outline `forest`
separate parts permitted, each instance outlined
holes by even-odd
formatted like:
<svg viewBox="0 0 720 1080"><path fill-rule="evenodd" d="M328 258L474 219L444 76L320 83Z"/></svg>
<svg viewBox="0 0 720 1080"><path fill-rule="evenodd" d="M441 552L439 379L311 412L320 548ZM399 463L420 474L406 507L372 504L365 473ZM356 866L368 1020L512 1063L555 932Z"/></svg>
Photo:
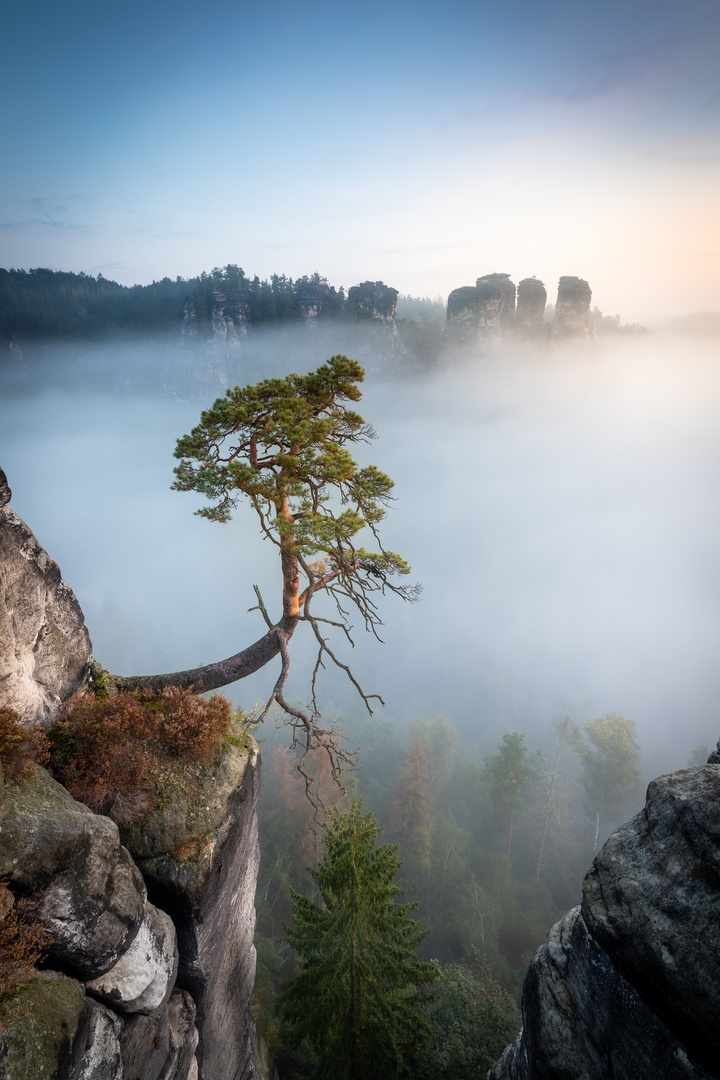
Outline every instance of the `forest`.
<svg viewBox="0 0 720 1080"><path fill-rule="evenodd" d="M104 277L38 268L28 270L0 269L0 342L5 344L15 336L27 341L46 339L65 341L79 339L94 340L121 333L158 332L176 330L182 322L185 302L192 298L200 327L209 327L214 292L239 293L247 306L249 324L255 326L274 326L302 321L302 301L317 295L318 286L324 286L317 316L324 320L358 316L343 287L331 286L318 272L296 278L275 274L263 281L256 275L250 279L238 265L230 264L188 279L165 277L148 285L123 286ZM444 321L445 307L441 298L417 298L399 296L398 319Z"/></svg>
<svg viewBox="0 0 720 1080"><path fill-rule="evenodd" d="M438 975L419 1010L429 1024L415 1075L449 1078L482 1075L519 1029L519 997L528 963L552 924L580 900L582 880L597 849L616 826L642 804L641 750L633 721L612 712L592 719L575 710L550 717L543 736L528 743L523 732L506 731L489 754L466 742L448 717L415 718L405 725L385 715L353 717L348 727L360 747L360 767L343 775L343 790L333 781L325 756L316 754L315 768L323 806L319 814L307 800L294 756L281 729L256 731L263 755L263 791L259 810L262 859L256 899L258 968L254 998L255 1019L288 1076L317 1075L292 1048L291 1032L274 1007L278 991L298 971L293 947L294 893L318 899L317 866L324 858L324 827L333 814L357 803L377 821L382 843L396 847L403 903L417 904L412 916L426 933L417 951L421 959L436 964ZM461 1033L453 1050L443 1038L452 1024ZM695 758L705 760L708 748L699 746Z"/></svg>

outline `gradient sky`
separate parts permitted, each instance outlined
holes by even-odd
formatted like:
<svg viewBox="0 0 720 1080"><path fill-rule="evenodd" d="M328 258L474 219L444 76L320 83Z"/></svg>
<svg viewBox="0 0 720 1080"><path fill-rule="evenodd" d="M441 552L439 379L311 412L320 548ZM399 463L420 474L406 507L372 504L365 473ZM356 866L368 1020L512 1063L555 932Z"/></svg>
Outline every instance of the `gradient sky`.
<svg viewBox="0 0 720 1080"><path fill-rule="evenodd" d="M224 0L127 0L122 4L28 0L4 5L1 79L4 163L0 180L0 266L85 270L131 285L237 262L251 275L321 273L338 286L378 278L411 295L442 294L495 270L544 279L552 300L559 274L576 274L589 280L598 307L627 319L720 309L720 5L719 0L518 1L503 4L390 0L348 4L314 0L262 4Z"/></svg>

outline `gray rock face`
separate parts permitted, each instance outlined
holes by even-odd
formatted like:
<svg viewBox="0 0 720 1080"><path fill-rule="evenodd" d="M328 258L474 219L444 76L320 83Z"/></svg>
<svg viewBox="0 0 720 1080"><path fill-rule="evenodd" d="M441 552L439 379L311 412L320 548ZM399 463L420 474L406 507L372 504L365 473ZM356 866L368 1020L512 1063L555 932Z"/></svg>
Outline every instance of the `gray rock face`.
<svg viewBox="0 0 720 1080"><path fill-rule="evenodd" d="M85 683L92 655L92 648L80 606L67 584L62 580L59 568L49 557L26 525L5 503L10 499L10 489L3 473L0 483L0 710L15 710L28 725L38 722L48 727L56 717L60 703Z"/></svg>
<svg viewBox="0 0 720 1080"><path fill-rule="evenodd" d="M10 1000L0 1005L0 1018L7 1027L0 1038L0 1079L5 1080L76 1080L82 1065L87 1036L87 1015L83 991L79 983L56 972L41 972L35 978L21 985ZM12 1009L17 1017L13 1024Z"/></svg>
<svg viewBox="0 0 720 1080"><path fill-rule="evenodd" d="M720 1032L716 1023L720 1001L720 944L716 933L720 918L720 765L711 764L662 777L649 785L646 808L609 838L584 881L582 909L575 909L553 928L532 962L523 990L523 1028L519 1037L489 1073L489 1080L676 1080L720 1076Z"/></svg>
<svg viewBox="0 0 720 1080"><path fill-rule="evenodd" d="M352 344L350 354L356 357L369 372L382 371L389 365L395 367L402 363L404 348L395 320L398 290L385 285L382 281L367 281L348 290L348 311L358 322L356 341Z"/></svg>
<svg viewBox="0 0 720 1080"><path fill-rule="evenodd" d="M116 1014L91 998L86 998L86 1011L88 1020L85 1049L76 1074L77 1080L123 1080L123 1065L120 1044L120 1038L123 1027L122 1021Z"/></svg>
<svg viewBox="0 0 720 1080"><path fill-rule="evenodd" d="M589 322L590 304L592 295L588 282L577 277L564 276L559 279L556 307L552 330L552 341L557 344L580 344L587 343L589 339Z"/></svg>
<svg viewBox="0 0 720 1080"><path fill-rule="evenodd" d="M178 955L174 925L169 916L148 903L145 907L143 919L133 940L111 969L95 979L86 982L86 988L121 1011L129 1013L147 1013L162 1006L168 999L173 988L178 962Z"/></svg>
<svg viewBox="0 0 720 1080"><path fill-rule="evenodd" d="M195 1055L199 1035L195 1026L195 1007L190 995L183 991L174 990L167 1004L151 1013L128 1018L125 1023L121 1039L121 1051L125 1077L147 1080L194 1080L197 1076L197 1061Z"/></svg>
<svg viewBox="0 0 720 1080"><path fill-rule="evenodd" d="M29 899L30 913L45 922L54 940L49 951L50 963L82 979L95 978L115 965L137 935L145 913L146 894L142 876L121 843L117 826L109 819L94 814L75 800L40 767L33 775L16 783L6 779L4 799L0 808L0 877Z"/></svg>
<svg viewBox="0 0 720 1080"><path fill-rule="evenodd" d="M720 765L713 764L661 777L649 785L645 810L612 835L596 859L584 882L583 916L592 934L652 1008L708 1069L720 1065L720 1031L717 1020L720 1003L720 944L716 932L720 922Z"/></svg>
<svg viewBox="0 0 720 1080"><path fill-rule="evenodd" d="M482 344L489 345L498 343L502 338L503 333L514 323L516 288L507 273L492 273L477 279L476 284L478 298L477 305L478 327Z"/></svg>
<svg viewBox="0 0 720 1080"><path fill-rule="evenodd" d="M476 286L466 286L453 290L449 295L447 305L446 324L444 332L445 345L454 346L473 345L477 344L478 328L477 310L478 294Z"/></svg>
<svg viewBox="0 0 720 1080"><path fill-rule="evenodd" d="M256 748L249 752L230 748L217 781L222 798L208 804L207 815L188 832L183 824L185 816L171 809L169 822L163 822L162 815L152 815L137 841L141 852L155 851L164 844L182 841L176 848L146 857L137 857L153 902L173 916L178 936L180 956L177 985L189 991L197 1007L197 1025L201 1036L197 1052L200 1080L243 1080L253 1075L254 1060L249 1002L255 975L254 926L254 891L259 859L255 808L259 783L259 758ZM127 832L126 841L133 851L136 832ZM159 841L151 836L155 819Z"/></svg>
<svg viewBox="0 0 720 1080"><path fill-rule="evenodd" d="M526 339L537 340L542 336L544 327L544 316L547 299L547 294L544 284L535 277L521 280L517 288L516 332L519 336Z"/></svg>

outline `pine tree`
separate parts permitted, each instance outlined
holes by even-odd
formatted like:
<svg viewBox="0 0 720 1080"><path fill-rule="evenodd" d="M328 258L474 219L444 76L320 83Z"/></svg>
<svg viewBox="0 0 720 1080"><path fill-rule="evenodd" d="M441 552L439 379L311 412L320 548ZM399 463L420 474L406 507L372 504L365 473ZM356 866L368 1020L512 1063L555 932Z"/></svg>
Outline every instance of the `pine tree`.
<svg viewBox="0 0 720 1080"><path fill-rule="evenodd" d="M277 1003L285 1044L302 1058L305 1071L316 1080L394 1080L411 1072L411 1051L424 1025L419 1009L420 985L433 979L438 969L417 959L416 950L427 934L411 916L417 904L397 902L402 890L394 877L401 866L394 845L375 846L380 830L371 813L363 816L362 804L354 803L345 814L334 808L324 832L325 856L311 875L322 897L320 905L293 891L293 925L285 931L287 940L294 949L301 972L284 986Z"/></svg>

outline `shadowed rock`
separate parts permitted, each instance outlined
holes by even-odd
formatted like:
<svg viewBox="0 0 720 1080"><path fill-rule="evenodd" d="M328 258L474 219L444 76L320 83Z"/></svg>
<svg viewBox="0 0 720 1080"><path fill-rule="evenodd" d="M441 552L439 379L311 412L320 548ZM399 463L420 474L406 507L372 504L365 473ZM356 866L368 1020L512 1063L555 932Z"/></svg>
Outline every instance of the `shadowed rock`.
<svg viewBox="0 0 720 1080"><path fill-rule="evenodd" d="M582 344L589 342L589 316L592 293L587 281L576 277L564 276L559 279L557 300L552 329L552 341L557 344Z"/></svg>
<svg viewBox="0 0 720 1080"><path fill-rule="evenodd" d="M135 939L144 917L146 892L142 877L125 848L121 844L117 826L108 818L96 815L75 800L40 767L33 774L16 782L6 779L4 799L0 808L0 877L28 898L29 915L45 922L53 940L48 953L49 963L83 979L94 978L111 969Z"/></svg>
<svg viewBox="0 0 720 1080"><path fill-rule="evenodd" d="M516 287L510 280L509 274L501 273L492 273L476 279L478 328L482 345L497 345L502 339L503 333L514 323Z"/></svg>
<svg viewBox="0 0 720 1080"><path fill-rule="evenodd" d="M255 919L254 896L259 858L255 809L258 790L259 756L255 746L250 750L228 747L216 772L192 799L174 797L163 810L153 812L139 825L123 831L123 836L145 878L151 900L174 918L180 954L177 984L190 992L195 1002L200 1040L197 1053L201 1077L211 1080L241 1080L252 1075L254 1057L249 1002L255 971L253 936Z"/></svg>
<svg viewBox="0 0 720 1080"><path fill-rule="evenodd" d="M542 337L544 325L544 316L547 299L547 293L544 285L538 278L533 277L520 280L517 291L516 330L519 336L526 339L538 340Z"/></svg>
<svg viewBox="0 0 720 1080"><path fill-rule="evenodd" d="M645 809L611 836L596 859L583 884L583 903L554 927L532 961L523 989L523 1028L516 1043L509 1047L487 1076L489 1080L703 1080L718 1076L720 1033L716 1020L720 1003L720 946L716 929L720 923L720 765L712 764L661 777L649 785Z"/></svg>
<svg viewBox="0 0 720 1080"><path fill-rule="evenodd" d="M449 346L476 345L478 338L478 323L477 312L478 292L476 286L465 286L452 291L448 297L447 306L446 323L444 333L445 344Z"/></svg>

